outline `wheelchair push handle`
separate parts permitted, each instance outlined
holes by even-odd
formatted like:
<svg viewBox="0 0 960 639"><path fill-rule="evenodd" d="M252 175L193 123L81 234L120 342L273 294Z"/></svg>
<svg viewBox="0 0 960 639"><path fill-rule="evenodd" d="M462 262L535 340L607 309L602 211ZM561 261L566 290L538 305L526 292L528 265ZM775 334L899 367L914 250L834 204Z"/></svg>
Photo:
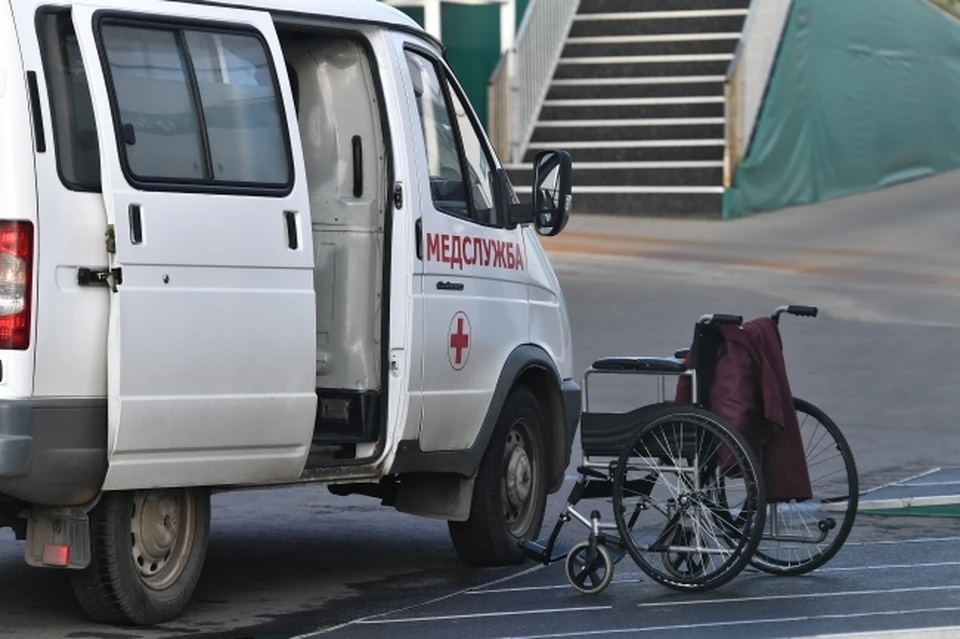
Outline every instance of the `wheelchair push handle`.
<svg viewBox="0 0 960 639"><path fill-rule="evenodd" d="M809 317L816 318L820 309L814 306L792 305L785 305L777 308L772 317L775 322L779 324L779 316L783 313L796 316L805 317Z"/></svg>
<svg viewBox="0 0 960 639"><path fill-rule="evenodd" d="M697 322L701 324L724 325L739 325L743 323L743 318L741 315L719 314L704 314Z"/></svg>

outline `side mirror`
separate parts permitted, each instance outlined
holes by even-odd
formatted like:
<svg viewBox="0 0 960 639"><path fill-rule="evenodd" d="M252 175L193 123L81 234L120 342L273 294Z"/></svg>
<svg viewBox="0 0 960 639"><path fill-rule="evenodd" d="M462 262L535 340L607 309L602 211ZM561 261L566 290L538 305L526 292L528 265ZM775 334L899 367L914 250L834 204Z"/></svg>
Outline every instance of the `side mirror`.
<svg viewBox="0 0 960 639"><path fill-rule="evenodd" d="M568 222L572 201L571 188L572 176L572 159L567 151L550 150L538 153L534 160L532 214L534 226L540 235L550 237L560 233Z"/></svg>

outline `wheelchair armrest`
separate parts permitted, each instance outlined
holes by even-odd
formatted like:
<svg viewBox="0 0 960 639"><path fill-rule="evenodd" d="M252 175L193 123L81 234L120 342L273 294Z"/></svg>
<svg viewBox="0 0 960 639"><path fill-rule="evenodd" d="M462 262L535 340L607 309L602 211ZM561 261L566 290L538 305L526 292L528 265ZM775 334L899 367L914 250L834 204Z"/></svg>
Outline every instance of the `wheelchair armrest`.
<svg viewBox="0 0 960 639"><path fill-rule="evenodd" d="M684 348L676 350L673 357L680 360L684 360L687 356L689 354L690 348Z"/></svg>
<svg viewBox="0 0 960 639"><path fill-rule="evenodd" d="M678 374L686 372L686 367L683 363L670 358L654 357L607 357L596 360L592 366L595 370L604 371L645 372L669 374Z"/></svg>

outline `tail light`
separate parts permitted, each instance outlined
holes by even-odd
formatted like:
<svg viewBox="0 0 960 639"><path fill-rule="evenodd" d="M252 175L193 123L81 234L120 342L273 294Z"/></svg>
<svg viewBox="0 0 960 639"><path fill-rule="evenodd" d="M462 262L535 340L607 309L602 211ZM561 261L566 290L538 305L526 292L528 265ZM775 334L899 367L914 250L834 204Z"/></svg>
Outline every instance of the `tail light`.
<svg viewBox="0 0 960 639"><path fill-rule="evenodd" d="M33 247L33 226L30 222L18 221L0 221L0 349L25 350L29 345L32 295Z"/></svg>

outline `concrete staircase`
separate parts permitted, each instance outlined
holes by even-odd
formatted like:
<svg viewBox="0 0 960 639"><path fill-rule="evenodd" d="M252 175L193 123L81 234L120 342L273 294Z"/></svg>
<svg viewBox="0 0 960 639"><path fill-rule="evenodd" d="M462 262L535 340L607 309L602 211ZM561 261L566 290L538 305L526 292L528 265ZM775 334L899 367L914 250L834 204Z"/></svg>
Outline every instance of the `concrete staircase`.
<svg viewBox="0 0 960 639"><path fill-rule="evenodd" d="M724 134L723 80L739 40L750 0L582 0L521 164L508 167L514 186L526 193L531 180L530 162L539 150L564 147L572 154L574 173L574 213L591 213L697 217L719 217L722 209Z"/></svg>

